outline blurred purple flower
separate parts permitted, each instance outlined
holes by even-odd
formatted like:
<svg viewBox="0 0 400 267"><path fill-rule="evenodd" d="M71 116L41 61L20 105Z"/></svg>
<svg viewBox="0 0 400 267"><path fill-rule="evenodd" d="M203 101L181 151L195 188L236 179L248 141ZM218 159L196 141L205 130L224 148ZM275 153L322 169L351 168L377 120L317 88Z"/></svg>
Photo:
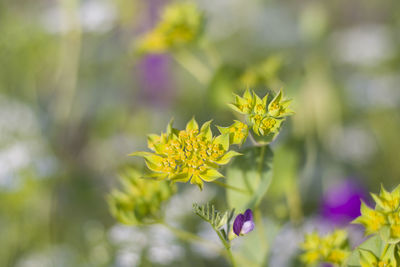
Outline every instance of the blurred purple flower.
<svg viewBox="0 0 400 267"><path fill-rule="evenodd" d="M139 78L142 89L141 97L147 102L155 106L163 107L169 103L173 95L171 83L170 63L170 57L166 54L151 54L143 56L139 65ZM148 8L148 16L146 16L143 24L141 27L144 32L148 31L156 25L159 15L159 11L165 3L164 1L156 0L150 0L147 2Z"/></svg>
<svg viewBox="0 0 400 267"><path fill-rule="evenodd" d="M324 194L321 207L321 213L323 218L334 224L344 225L347 224L360 215L360 210L361 200L367 203L367 192L362 185L352 180L347 180L342 182L337 185L332 187Z"/></svg>
<svg viewBox="0 0 400 267"><path fill-rule="evenodd" d="M254 229L254 224L252 211L249 209L247 209L244 214L239 214L235 219L233 226L233 230L234 232L237 236L246 234L250 232Z"/></svg>
<svg viewBox="0 0 400 267"><path fill-rule="evenodd" d="M140 64L140 76L141 84L143 91L143 96L145 100L155 105L162 106L168 104L172 96L172 93L170 83L169 62L170 60L168 56L164 54L155 54L153 55L146 55L142 60Z"/></svg>

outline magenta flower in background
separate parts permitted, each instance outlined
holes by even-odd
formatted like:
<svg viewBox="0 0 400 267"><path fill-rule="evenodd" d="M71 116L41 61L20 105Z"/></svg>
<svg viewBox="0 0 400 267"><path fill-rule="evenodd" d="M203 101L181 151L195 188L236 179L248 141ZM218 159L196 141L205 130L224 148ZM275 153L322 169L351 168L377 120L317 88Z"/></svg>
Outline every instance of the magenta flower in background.
<svg viewBox="0 0 400 267"><path fill-rule="evenodd" d="M167 54L155 54L153 55L146 55L142 60L140 64L141 74L141 83L143 95L146 101L154 105L161 106L167 105L170 101L173 95L170 76L172 74L168 71L170 66L170 60Z"/></svg>
<svg viewBox="0 0 400 267"><path fill-rule="evenodd" d="M254 229L254 225L253 216L251 209L247 209L244 214L239 214L235 219L233 226L233 230L234 232L237 236L246 234L250 232Z"/></svg>
<svg viewBox="0 0 400 267"><path fill-rule="evenodd" d="M142 90L141 95L142 98L153 106L164 107L170 103L173 96L173 86L171 86L171 72L169 72L171 60L167 54L151 54L143 56L139 65L139 78ZM147 0L148 12L141 27L144 33L154 27L158 21L159 13L166 1L156 0Z"/></svg>
<svg viewBox="0 0 400 267"><path fill-rule="evenodd" d="M334 224L344 225L349 223L353 220L360 215L360 211L361 201L367 202L367 198L368 194L364 187L360 184L353 180L346 180L328 189L324 194L321 207L321 213L323 218Z"/></svg>

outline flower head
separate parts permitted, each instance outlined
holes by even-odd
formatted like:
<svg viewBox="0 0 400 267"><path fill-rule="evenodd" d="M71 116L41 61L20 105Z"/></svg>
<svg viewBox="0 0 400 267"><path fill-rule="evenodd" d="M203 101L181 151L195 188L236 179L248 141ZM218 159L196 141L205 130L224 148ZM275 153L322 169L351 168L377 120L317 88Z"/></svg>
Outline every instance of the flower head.
<svg viewBox="0 0 400 267"><path fill-rule="evenodd" d="M396 243L400 241L400 185L391 192L386 191L382 185L379 196L375 194L371 194L376 203L375 209L369 207L364 203L362 203L361 208L361 216L352 222L355 223L362 224L366 229L366 235L379 233L384 241L392 243Z"/></svg>
<svg viewBox="0 0 400 267"><path fill-rule="evenodd" d="M325 236L321 237L318 233L314 232L306 235L304 241L301 246L304 251L300 258L305 263L311 265L320 262L324 262L338 264L342 264L347 258L350 254L348 247L347 234L344 230L336 230L333 232Z"/></svg>
<svg viewBox="0 0 400 267"><path fill-rule="evenodd" d="M248 135L248 126L245 124L239 121L235 120L233 124L231 126L227 127L218 127L219 130L221 134L229 134L230 142L232 144L242 145L245 142Z"/></svg>
<svg viewBox="0 0 400 267"><path fill-rule="evenodd" d="M141 173L134 169L130 168L125 170L125 172L121 175L121 179L123 187L123 190L115 190L108 196L108 201L112 215L118 219L121 223L128 224L137 224L151 220L157 219L160 215L160 209L163 201L165 201L176 192L176 187L164 181L160 182L149 180L140 179Z"/></svg>
<svg viewBox="0 0 400 267"><path fill-rule="evenodd" d="M261 98L254 92L250 92L250 90L246 90L242 97L237 95L235 97L235 102L228 105L234 110L246 116L246 120L256 136L265 137L259 141L269 142L274 139L279 132L282 122L286 119L284 118L293 114L293 112L288 107L291 101L289 100L283 99L283 94L281 90L271 101L268 101L268 94Z"/></svg>
<svg viewBox="0 0 400 267"><path fill-rule="evenodd" d="M240 153L233 151L229 151L230 142L229 141L229 134L222 134L215 137L210 129L211 121L204 123L200 129L194 118L187 123L185 130L179 130L172 127L172 122L168 125L166 133L162 133L160 136L156 135L149 135L148 140L148 147L155 153L147 152L135 152L130 155L135 156L142 156L145 160L147 167L153 172L147 177L161 180L166 179L176 182L189 182L197 185L202 189L203 185L203 181L209 182L224 176L216 169L221 165L225 165L235 156L240 155Z"/></svg>
<svg viewBox="0 0 400 267"><path fill-rule="evenodd" d="M158 25L150 32L143 36L139 43L139 51L147 53L162 53L180 46L183 46L193 42L199 37L203 29L204 19L203 15L193 3L178 3L170 5L166 8Z"/></svg>
<svg viewBox="0 0 400 267"><path fill-rule="evenodd" d="M254 226L253 215L251 209L247 209L244 214L239 214L235 219L233 225L233 229L234 233L238 236L246 234L252 231L253 230L255 225Z"/></svg>

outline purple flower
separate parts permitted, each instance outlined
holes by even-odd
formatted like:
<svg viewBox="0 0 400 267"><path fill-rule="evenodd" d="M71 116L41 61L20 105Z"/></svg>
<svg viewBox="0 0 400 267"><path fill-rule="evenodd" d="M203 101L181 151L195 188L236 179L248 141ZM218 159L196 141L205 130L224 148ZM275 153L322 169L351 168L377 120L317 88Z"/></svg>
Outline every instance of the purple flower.
<svg viewBox="0 0 400 267"><path fill-rule="evenodd" d="M322 202L321 211L322 216L329 221L335 224L345 225L360 215L360 211L361 199L368 204L367 192L362 185L353 180L346 180L332 187L324 194Z"/></svg>
<svg viewBox="0 0 400 267"><path fill-rule="evenodd" d="M244 214L239 214L235 219L233 226L233 230L234 232L237 236L246 234L250 232L254 229L254 225L253 216L251 209L247 209Z"/></svg>

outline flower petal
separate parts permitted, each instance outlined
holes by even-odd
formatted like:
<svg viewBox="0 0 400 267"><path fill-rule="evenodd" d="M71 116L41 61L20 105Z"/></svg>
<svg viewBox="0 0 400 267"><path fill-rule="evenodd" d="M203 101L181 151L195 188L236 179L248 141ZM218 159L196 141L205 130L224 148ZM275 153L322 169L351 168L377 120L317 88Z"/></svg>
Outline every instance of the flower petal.
<svg viewBox="0 0 400 267"><path fill-rule="evenodd" d="M219 160L218 160L214 162L220 165L224 165L230 162L231 159L236 156L242 155L242 154L232 150L233 151L229 151L222 156Z"/></svg>
<svg viewBox="0 0 400 267"><path fill-rule="evenodd" d="M187 123L186 127L186 131L194 130L198 130L199 127L197 121L196 123L195 117L191 117L193 118Z"/></svg>
<svg viewBox="0 0 400 267"><path fill-rule="evenodd" d="M244 214L245 220L246 221L253 221L253 214L251 209L247 209Z"/></svg>
<svg viewBox="0 0 400 267"><path fill-rule="evenodd" d="M243 224L244 224L244 216L243 214L239 214L235 219L234 223L233 224L233 230L236 235L239 236L241 232Z"/></svg>
<svg viewBox="0 0 400 267"><path fill-rule="evenodd" d="M199 175L201 179L207 182L210 182L215 180L221 177L223 177L223 175L216 170L214 169L208 169L203 173Z"/></svg>
<svg viewBox="0 0 400 267"><path fill-rule="evenodd" d="M243 225L241 230L241 234L246 234L250 232L254 229L254 222L252 221L245 221Z"/></svg>

